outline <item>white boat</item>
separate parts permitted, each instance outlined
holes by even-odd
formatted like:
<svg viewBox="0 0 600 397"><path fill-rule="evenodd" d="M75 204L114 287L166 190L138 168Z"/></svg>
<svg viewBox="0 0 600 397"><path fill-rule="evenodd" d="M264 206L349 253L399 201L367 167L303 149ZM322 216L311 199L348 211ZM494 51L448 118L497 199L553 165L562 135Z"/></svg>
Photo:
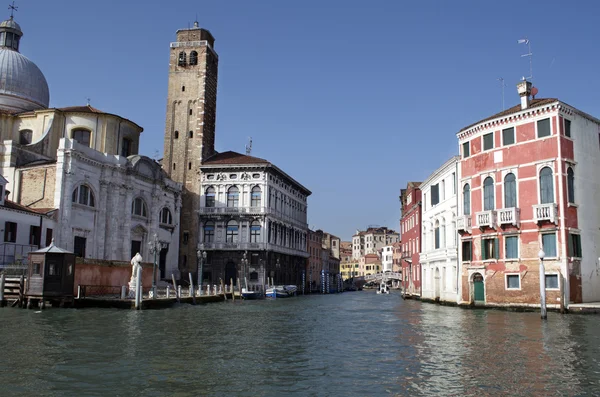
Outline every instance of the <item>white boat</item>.
<svg viewBox="0 0 600 397"><path fill-rule="evenodd" d="M247 288L243 288L241 294L243 299L248 300L252 300L261 299L263 296L261 292L260 291L256 291L248 290Z"/></svg>
<svg viewBox="0 0 600 397"><path fill-rule="evenodd" d="M390 290L387 284L388 283L382 282L377 290L377 294L389 294L390 292Z"/></svg>
<svg viewBox="0 0 600 397"><path fill-rule="evenodd" d="M273 298L285 298L295 296L297 291L297 286L293 285L282 285L278 286L274 286L266 290L266 296Z"/></svg>

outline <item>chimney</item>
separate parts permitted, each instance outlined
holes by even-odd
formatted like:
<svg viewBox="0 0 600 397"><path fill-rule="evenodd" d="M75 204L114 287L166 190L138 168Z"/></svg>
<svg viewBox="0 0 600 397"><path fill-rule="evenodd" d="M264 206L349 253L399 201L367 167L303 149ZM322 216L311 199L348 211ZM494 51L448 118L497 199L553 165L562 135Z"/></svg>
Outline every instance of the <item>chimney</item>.
<svg viewBox="0 0 600 397"><path fill-rule="evenodd" d="M521 98L521 109L523 110L528 108L529 104L529 98L531 94L532 84L531 82L524 80L520 82L517 85L518 92Z"/></svg>

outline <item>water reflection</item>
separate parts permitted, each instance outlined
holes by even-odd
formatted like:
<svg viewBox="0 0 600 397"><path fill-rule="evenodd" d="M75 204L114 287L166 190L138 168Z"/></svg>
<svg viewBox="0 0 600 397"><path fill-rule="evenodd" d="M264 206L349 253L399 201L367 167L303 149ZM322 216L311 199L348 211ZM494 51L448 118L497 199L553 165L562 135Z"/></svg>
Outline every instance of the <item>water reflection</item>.
<svg viewBox="0 0 600 397"><path fill-rule="evenodd" d="M546 322L541 321L538 313L513 313L498 311L470 310L404 301L396 294L384 296L365 291L331 296L315 296L285 300L226 303L198 306L182 305L176 309L144 312L108 310L48 310L41 313L26 310L0 309L0 349L3 353L0 368L0 395L94 395L200 395L277 396L285 394L325 396L406 395L444 395L467 396L498 395L592 395L600 393L599 336L600 317L550 314Z"/></svg>

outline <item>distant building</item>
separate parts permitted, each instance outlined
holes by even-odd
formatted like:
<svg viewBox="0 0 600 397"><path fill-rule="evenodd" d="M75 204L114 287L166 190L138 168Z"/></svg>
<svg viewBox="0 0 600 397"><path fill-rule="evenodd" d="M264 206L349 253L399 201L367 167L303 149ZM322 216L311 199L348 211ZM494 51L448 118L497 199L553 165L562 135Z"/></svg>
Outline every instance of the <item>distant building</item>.
<svg viewBox="0 0 600 397"><path fill-rule="evenodd" d="M353 258L357 259L367 254L375 254L383 247L394 243L400 241L400 234L386 227L370 227L363 231L357 231L353 237L352 246Z"/></svg>
<svg viewBox="0 0 600 397"><path fill-rule="evenodd" d="M459 215L456 226L461 234L459 249L460 267L460 302L466 304L473 303L491 305L539 305L540 292L539 259L540 250L544 255L546 297L549 305L557 305L563 298L566 307L571 302L600 301L600 274L598 270L600 251L600 212L598 208L598 193L600 189L600 120L554 98L533 99L531 82L524 81L517 84L521 104L486 118L457 132L461 157L459 169Z"/></svg>
<svg viewBox="0 0 600 397"><path fill-rule="evenodd" d="M401 228L403 251L401 260L402 266L402 274L404 282L402 287L403 291L406 295L420 296L421 292L421 269L419 259L419 254L421 245L421 192L420 188L421 182L409 182L406 189L402 189L400 197L401 207Z"/></svg>
<svg viewBox="0 0 600 397"><path fill-rule="evenodd" d="M402 271L402 265L401 261L402 257L402 242L400 241L393 244L392 243L393 251L393 264L392 271L396 273L401 273Z"/></svg>
<svg viewBox="0 0 600 397"><path fill-rule="evenodd" d="M364 276L373 275L381 272L381 261L380 257L376 254L367 254L360 258L360 276Z"/></svg>
<svg viewBox="0 0 600 397"><path fill-rule="evenodd" d="M308 229L308 251L309 255L306 273L310 291L318 291L320 282L320 274L323 269L322 256L323 246L322 248L323 232L320 230L315 231Z"/></svg>
<svg viewBox="0 0 600 397"><path fill-rule="evenodd" d="M393 245L389 245L387 246L382 247L381 252L381 257L382 271L385 272L392 272L393 270Z"/></svg>
<svg viewBox="0 0 600 397"><path fill-rule="evenodd" d="M456 228L457 202L456 188L458 155L447 161L427 178L420 186L423 198L422 209L422 239L420 257L422 280L422 299L428 299L456 303L458 299L457 234Z"/></svg>

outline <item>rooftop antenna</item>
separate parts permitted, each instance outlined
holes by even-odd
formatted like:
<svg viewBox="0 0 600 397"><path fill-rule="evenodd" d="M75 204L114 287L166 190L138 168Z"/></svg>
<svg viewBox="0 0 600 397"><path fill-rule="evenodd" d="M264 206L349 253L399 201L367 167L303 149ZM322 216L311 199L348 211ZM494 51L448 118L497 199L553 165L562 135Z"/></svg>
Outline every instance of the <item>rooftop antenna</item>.
<svg viewBox="0 0 600 397"><path fill-rule="evenodd" d="M249 155L251 154L252 146L252 137L249 137L248 140L248 145L247 143L245 147L246 151L246 155L250 156Z"/></svg>
<svg viewBox="0 0 600 397"><path fill-rule="evenodd" d="M505 109L505 98L504 94L505 90L505 83L503 78L501 77L497 79L497 80L501 82L502 90L502 106L503 112Z"/></svg>
<svg viewBox="0 0 600 397"><path fill-rule="evenodd" d="M10 19L12 20L14 17L14 12L17 11L18 11L18 6L15 6L15 1L13 1L11 5L8 6L8 9L12 10L11 11Z"/></svg>
<svg viewBox="0 0 600 397"><path fill-rule="evenodd" d="M90 106L90 101L92 100L88 97L87 99L86 97L87 105L88 106Z"/></svg>
<svg viewBox="0 0 600 397"><path fill-rule="evenodd" d="M530 71L529 77L523 77L523 81L528 80L532 83L532 76L533 78L532 71L532 55L530 41L526 36L524 39L520 39L518 40L518 44L526 44L528 47L528 53L526 54L521 55L521 57L529 57Z"/></svg>

